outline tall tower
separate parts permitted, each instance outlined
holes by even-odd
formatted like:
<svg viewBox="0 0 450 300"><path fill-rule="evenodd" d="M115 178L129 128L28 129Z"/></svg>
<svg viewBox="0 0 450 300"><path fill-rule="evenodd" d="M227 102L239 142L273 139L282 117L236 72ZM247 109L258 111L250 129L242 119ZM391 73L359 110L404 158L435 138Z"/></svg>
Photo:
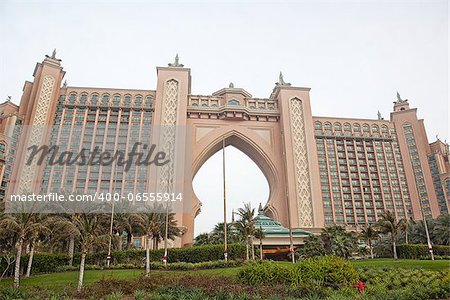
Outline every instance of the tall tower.
<svg viewBox="0 0 450 300"><path fill-rule="evenodd" d="M315 144L313 122L309 94L310 88L294 87L284 81L282 74L280 73L279 81L276 85L271 97L277 99L280 111L280 125L282 133L282 139L285 164L285 174L286 180L285 184L287 189L286 194L288 199L291 224L293 228L320 228L324 226L323 210L321 200L321 196L318 161L314 157L317 157L317 152Z"/></svg>
<svg viewBox="0 0 450 300"><path fill-rule="evenodd" d="M428 157L431 151L426 133L423 119L417 119L417 108L410 108L407 99L402 99L397 92L397 101L394 102L393 112L391 114L391 120L394 124L398 138L401 155L403 157L405 172L411 198L413 214L414 219L422 219L422 213L427 218L436 218L439 214L439 209L433 184L432 178L428 161Z"/></svg>
<svg viewBox="0 0 450 300"><path fill-rule="evenodd" d="M61 60L56 57L56 49L51 55L47 55L42 63L37 63L33 74L34 81L25 83L19 109L19 114L23 119L21 137L17 149L16 163L14 166L9 189L10 193L18 193L22 194L39 193L42 174L43 170L43 166L38 165L36 159L29 163L25 163L28 161L30 152L27 149L32 146L40 146L48 143L51 125L53 125L56 108L58 100L61 83L65 73L61 65Z"/></svg>

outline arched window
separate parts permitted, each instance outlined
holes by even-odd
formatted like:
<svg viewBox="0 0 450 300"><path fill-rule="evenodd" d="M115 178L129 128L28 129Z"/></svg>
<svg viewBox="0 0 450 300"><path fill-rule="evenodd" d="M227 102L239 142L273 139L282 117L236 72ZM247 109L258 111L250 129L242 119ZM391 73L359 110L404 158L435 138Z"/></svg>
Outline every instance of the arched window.
<svg viewBox="0 0 450 300"><path fill-rule="evenodd" d="M329 122L325 122L324 125L324 129L328 131L331 131L332 127L331 123Z"/></svg>
<svg viewBox="0 0 450 300"><path fill-rule="evenodd" d="M69 97L69 103L74 103L76 101L77 95L76 93L71 93Z"/></svg>
<svg viewBox="0 0 450 300"><path fill-rule="evenodd" d="M341 131L342 129L341 124L339 123L334 123L334 131Z"/></svg>
<svg viewBox="0 0 450 300"><path fill-rule="evenodd" d="M322 128L322 123L317 121L317 122L314 123L314 126L316 130L321 130Z"/></svg>
<svg viewBox="0 0 450 300"><path fill-rule="evenodd" d="M381 128L381 132L384 133L388 133L389 131L388 132L388 127L386 125L382 125Z"/></svg>
<svg viewBox="0 0 450 300"><path fill-rule="evenodd" d="M91 104L96 105L98 101L99 97L97 94L92 94L91 97Z"/></svg>
<svg viewBox="0 0 450 300"><path fill-rule="evenodd" d="M379 133L379 129L378 125L374 124L372 126L372 132L375 133Z"/></svg>
<svg viewBox="0 0 450 300"><path fill-rule="evenodd" d="M149 95L150 96L146 96L145 105L151 107L153 104L154 99L153 96Z"/></svg>
<svg viewBox="0 0 450 300"><path fill-rule="evenodd" d="M117 94L113 96L113 104L116 106L120 105L121 96Z"/></svg>
<svg viewBox="0 0 450 300"><path fill-rule="evenodd" d="M363 124L362 128L363 130L363 132L370 132L370 128L368 124Z"/></svg>
<svg viewBox="0 0 450 300"><path fill-rule="evenodd" d="M232 99L228 101L228 105L238 105L241 103L239 101L235 99Z"/></svg>
<svg viewBox="0 0 450 300"><path fill-rule="evenodd" d="M108 94L104 94L103 96L102 94L102 103L108 103L109 101L110 96Z"/></svg>
<svg viewBox="0 0 450 300"><path fill-rule="evenodd" d="M344 123L343 127L344 125L344 131L349 132L351 131L351 125L348 123Z"/></svg>
<svg viewBox="0 0 450 300"><path fill-rule="evenodd" d="M81 104L85 104L87 100L87 94L81 94L80 98L80 102Z"/></svg>
<svg viewBox="0 0 450 300"><path fill-rule="evenodd" d="M361 128L359 124L355 123L354 122L353 127L354 132L361 132Z"/></svg>
<svg viewBox="0 0 450 300"><path fill-rule="evenodd" d="M130 103L131 101L131 95L125 95L124 98L124 103Z"/></svg>

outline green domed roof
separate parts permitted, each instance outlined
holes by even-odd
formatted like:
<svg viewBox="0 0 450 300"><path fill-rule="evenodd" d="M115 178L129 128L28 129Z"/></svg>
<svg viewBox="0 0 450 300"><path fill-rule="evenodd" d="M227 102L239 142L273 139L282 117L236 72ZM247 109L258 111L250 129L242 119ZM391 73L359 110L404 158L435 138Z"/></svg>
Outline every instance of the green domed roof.
<svg viewBox="0 0 450 300"><path fill-rule="evenodd" d="M255 228L257 229L261 228L262 231L267 235L289 235L289 229L284 227L278 222L272 219L265 215L264 210L260 207L258 214L254 219L255 223ZM294 236L308 236L312 234L310 232L299 229L293 229L292 232Z"/></svg>

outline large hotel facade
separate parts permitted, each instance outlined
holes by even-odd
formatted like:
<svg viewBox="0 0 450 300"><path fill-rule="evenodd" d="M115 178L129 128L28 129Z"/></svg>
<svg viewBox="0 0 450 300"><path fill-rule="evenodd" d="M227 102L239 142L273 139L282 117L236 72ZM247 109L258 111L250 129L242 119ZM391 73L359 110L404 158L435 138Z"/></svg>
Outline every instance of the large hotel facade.
<svg viewBox="0 0 450 300"><path fill-rule="evenodd" d="M341 224L353 229L376 221L384 210L391 210L397 218L434 218L450 209L450 182L449 145L439 140L429 144L423 120L418 118L416 108L411 108L409 101L397 95L389 119L361 119L312 116L310 107L309 88L295 87L285 82L281 74L269 98L257 99L243 89L231 85L209 95L192 95L190 69L186 68L177 59L167 67L158 67L156 89L142 90L67 86L60 60L54 53L35 66L33 82L26 81L19 107L8 100L0 106L1 119L0 128L1 197L21 192L47 193L65 191L89 193L102 192L137 193L151 190L148 179L149 168L145 166L132 166L128 171L116 166L25 166L27 147L32 144L45 144L57 141L69 150L90 149L98 145L101 149L129 151L134 141L151 142L150 127L154 125L188 125L191 129L185 138L191 140L192 148L185 151L188 189L192 189L191 184L193 177L205 161L225 144L235 146L254 160L267 178L271 191L264 209L266 214L287 227L289 219L293 227L314 232L329 224ZM176 246L188 245L192 242L195 216L200 213L201 203L190 190L192 199L190 209L177 213L178 224L183 227L183 235ZM54 128L50 134L23 133L26 125L50 125ZM221 199L217 199L218 209L222 204Z"/></svg>

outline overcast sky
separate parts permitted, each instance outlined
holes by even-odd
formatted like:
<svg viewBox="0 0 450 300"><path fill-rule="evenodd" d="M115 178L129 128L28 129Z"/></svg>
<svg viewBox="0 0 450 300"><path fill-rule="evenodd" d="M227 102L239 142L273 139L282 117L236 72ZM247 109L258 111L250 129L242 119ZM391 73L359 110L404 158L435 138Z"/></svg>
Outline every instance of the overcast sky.
<svg viewBox="0 0 450 300"><path fill-rule="evenodd" d="M0 97L12 96L15 103L19 101L24 81L32 79L33 67L55 48L64 67L69 85L82 86L156 89L156 66L165 66L179 52L181 63L192 69L192 94L209 94L233 82L235 86L244 88L255 97L268 97L281 69L287 81L296 86L310 87L313 115L376 118L378 109L388 119L397 90L413 107L417 107L419 117L424 118L429 138L433 140L437 133L442 140L448 138L448 19L448 0L399 1L265 1L263 5L255 1L173 1L136 1L129 3L118 1L12 1L0 0ZM248 200L256 205L267 200L268 188L264 177L254 164L239 151L227 148L228 154L230 208ZM202 214L198 217L196 233L206 231L221 218L222 213L214 203L221 203L220 156L215 155L204 166L197 175L194 187L204 205Z"/></svg>

